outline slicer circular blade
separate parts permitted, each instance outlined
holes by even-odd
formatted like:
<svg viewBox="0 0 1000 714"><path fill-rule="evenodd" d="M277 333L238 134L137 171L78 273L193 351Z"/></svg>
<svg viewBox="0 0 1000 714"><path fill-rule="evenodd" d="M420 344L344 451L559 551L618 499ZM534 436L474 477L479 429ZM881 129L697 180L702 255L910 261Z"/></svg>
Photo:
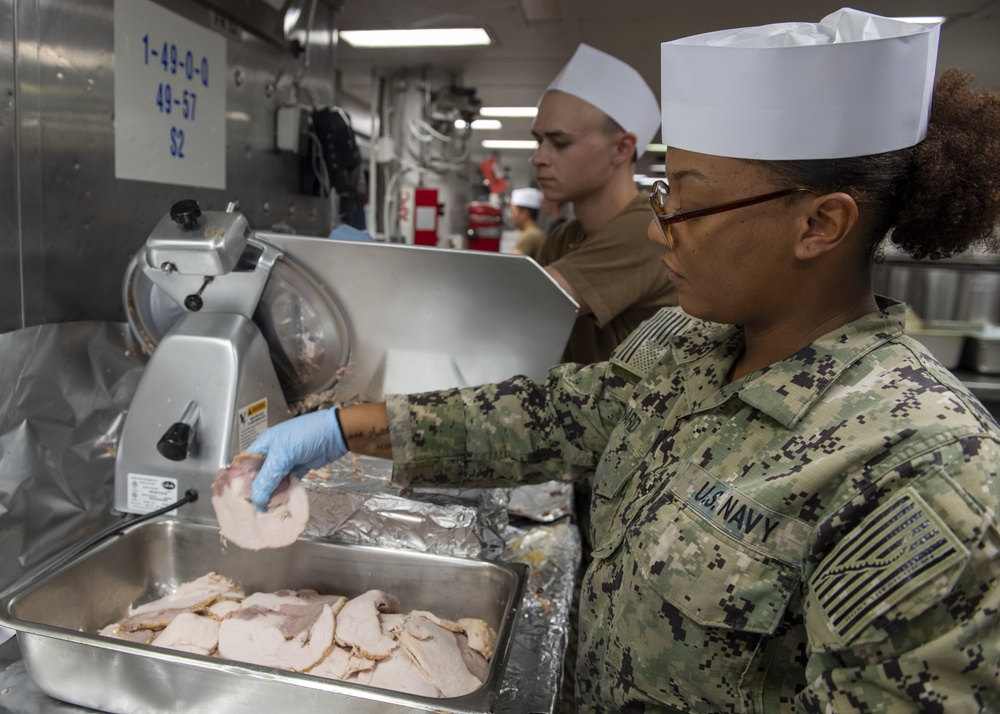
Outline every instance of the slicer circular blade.
<svg viewBox="0 0 1000 714"><path fill-rule="evenodd" d="M270 355L287 401L292 402L333 387L346 366L349 356L349 331L341 311L323 286L304 269L292 261L282 257L274 263L252 318L268 344ZM123 285L123 300L130 329L147 353L152 353L160 340L185 313L185 309L147 277L134 256L126 270ZM225 281L226 275L216 276L215 281Z"/></svg>
<svg viewBox="0 0 1000 714"><path fill-rule="evenodd" d="M349 359L349 343L348 328L341 312L325 289L303 269L295 263L283 259L275 263L253 317L269 346L272 360L289 402L329 389L337 382Z"/></svg>

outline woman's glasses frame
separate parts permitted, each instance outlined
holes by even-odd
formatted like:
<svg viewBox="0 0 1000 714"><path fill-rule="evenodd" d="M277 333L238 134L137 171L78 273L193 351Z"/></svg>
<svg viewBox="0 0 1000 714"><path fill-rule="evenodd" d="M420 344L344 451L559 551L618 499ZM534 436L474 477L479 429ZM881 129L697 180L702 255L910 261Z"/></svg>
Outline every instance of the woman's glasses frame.
<svg viewBox="0 0 1000 714"><path fill-rule="evenodd" d="M664 181L656 181L652 187L649 198L655 221L658 228L663 242L672 250L676 246L669 226L676 223L716 214L769 201L799 192L815 192L811 189L803 187L790 188L699 209L683 210L672 213L666 213L666 203L669 198L669 185Z"/></svg>

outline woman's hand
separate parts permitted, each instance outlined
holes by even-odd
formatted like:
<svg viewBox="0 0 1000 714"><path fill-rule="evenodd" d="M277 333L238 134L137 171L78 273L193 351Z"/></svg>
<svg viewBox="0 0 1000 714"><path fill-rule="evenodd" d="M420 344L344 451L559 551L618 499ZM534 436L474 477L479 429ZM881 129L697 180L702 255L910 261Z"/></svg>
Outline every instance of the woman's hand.
<svg viewBox="0 0 1000 714"><path fill-rule="evenodd" d="M265 510L273 492L285 476L290 474L300 478L313 469L321 467L344 456L348 451L337 416L337 406L296 417L269 428L247 448L248 452L266 455L266 460L252 483L252 501L259 511Z"/></svg>

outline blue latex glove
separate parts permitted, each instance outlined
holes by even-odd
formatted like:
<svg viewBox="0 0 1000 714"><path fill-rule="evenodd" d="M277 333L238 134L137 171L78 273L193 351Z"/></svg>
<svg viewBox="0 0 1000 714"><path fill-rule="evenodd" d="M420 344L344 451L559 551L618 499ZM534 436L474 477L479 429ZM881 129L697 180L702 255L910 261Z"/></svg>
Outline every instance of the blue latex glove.
<svg viewBox="0 0 1000 714"><path fill-rule="evenodd" d="M335 239L353 241L374 241L374 238L366 231L357 229L347 224L340 224L331 231L329 237Z"/></svg>
<svg viewBox="0 0 1000 714"><path fill-rule="evenodd" d="M252 500L258 511L264 511L273 492L284 477L289 474L301 478L312 469L319 468L345 455L348 451L336 414L338 408L334 407L296 417L269 428L247 448L248 452L266 455L266 460L252 483Z"/></svg>

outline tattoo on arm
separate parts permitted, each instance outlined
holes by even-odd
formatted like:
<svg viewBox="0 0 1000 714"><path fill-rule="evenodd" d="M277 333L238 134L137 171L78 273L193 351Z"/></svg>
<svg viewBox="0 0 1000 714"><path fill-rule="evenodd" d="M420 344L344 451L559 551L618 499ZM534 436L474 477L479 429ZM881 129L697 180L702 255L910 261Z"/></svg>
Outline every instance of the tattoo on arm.
<svg viewBox="0 0 1000 714"><path fill-rule="evenodd" d="M344 430L345 440L350 450L360 454L391 459L392 455L391 437L384 405L369 404L340 410L341 424Z"/></svg>

